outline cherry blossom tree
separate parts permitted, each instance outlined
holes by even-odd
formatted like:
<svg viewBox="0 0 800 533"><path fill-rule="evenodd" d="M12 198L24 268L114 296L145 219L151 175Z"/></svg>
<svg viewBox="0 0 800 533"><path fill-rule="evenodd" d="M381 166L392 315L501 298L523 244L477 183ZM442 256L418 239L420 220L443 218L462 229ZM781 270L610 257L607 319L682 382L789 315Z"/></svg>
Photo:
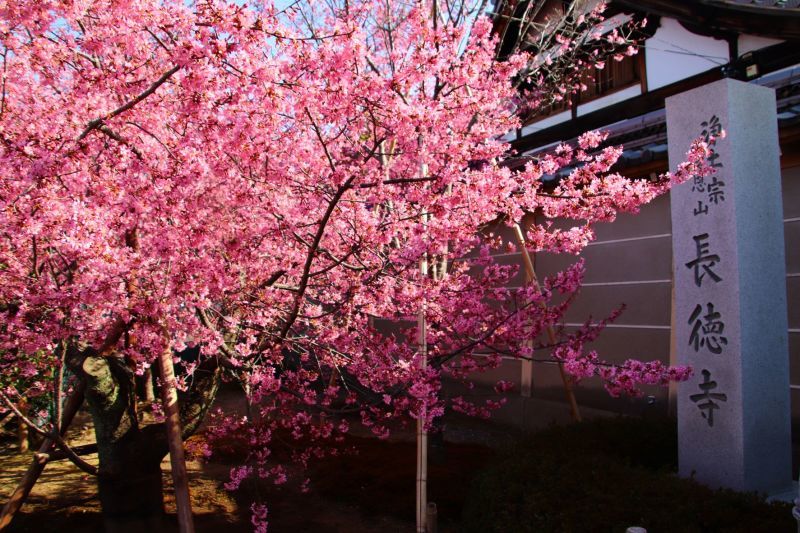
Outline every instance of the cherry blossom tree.
<svg viewBox="0 0 800 533"><path fill-rule="evenodd" d="M544 223L526 226L529 250L577 253L592 239L592 224L632 211L690 175L704 172L705 146L697 143L678 172L651 180L629 180L611 170L622 150L604 146L602 134L589 133L514 171L503 164L510 151L501 136L518 126L518 106L536 107L580 88L580 72L627 48L630 39L620 31L596 31L602 8L577 11L544 47L505 54L499 62L485 3L406 2L361 0L276 7L269 2L251 6L221 1L9 0L0 4L2 83L0 103L0 356L3 409L13 409L30 390L50 396L55 408L39 430L83 469L96 475L109 528L157 522L162 511L160 462L169 449L163 422L142 420L136 389L151 365L176 364L182 438L194 433L208 413L222 378L242 383L250 407L247 419L219 414L207 430L211 442L246 436L250 455L232 473L230 488L249 476L285 481L285 466L271 458L272 435L283 433L304 444L294 458L301 463L323 453L334 453L354 414L378 436L386 436L392 419L421 418L425 426L449 407L479 414L488 409L457 398L446 404L439 395L442 377L466 378L470 372L497 364L500 356L558 359L575 378L600 376L612 394L636 394L638 384L662 384L687 377L689 369L635 361L613 366L585 347L606 323L589 321L576 332L561 332L557 344L528 342L559 321L569 302L547 305L555 294L575 294L583 270L580 262L534 288L506 289L517 269L493 262L491 249L509 244L485 236L490 223L516 224L528 213L576 220L572 230L556 230ZM57 428L69 424L62 402L69 388L77 406L84 396L95 425L100 466L88 465L61 437ZM421 365L416 319L423 309L427 365ZM572 168L554 188L544 186L541 176ZM254 524L265 528L266 508L254 506Z"/></svg>

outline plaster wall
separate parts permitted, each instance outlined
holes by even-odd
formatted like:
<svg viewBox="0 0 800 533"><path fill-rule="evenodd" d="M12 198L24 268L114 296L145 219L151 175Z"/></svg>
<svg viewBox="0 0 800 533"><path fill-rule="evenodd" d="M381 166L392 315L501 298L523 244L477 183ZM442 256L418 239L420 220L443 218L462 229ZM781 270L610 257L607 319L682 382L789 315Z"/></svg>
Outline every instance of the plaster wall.
<svg viewBox="0 0 800 533"><path fill-rule="evenodd" d="M691 76L725 64L729 61L728 42L694 34L685 29L675 19L663 18L660 26L652 38L648 39L645 44L646 56L645 54L648 90L654 90Z"/></svg>
<svg viewBox="0 0 800 533"><path fill-rule="evenodd" d="M783 42L782 40L750 35L740 35L738 39L738 52L740 56L748 52L763 48Z"/></svg>

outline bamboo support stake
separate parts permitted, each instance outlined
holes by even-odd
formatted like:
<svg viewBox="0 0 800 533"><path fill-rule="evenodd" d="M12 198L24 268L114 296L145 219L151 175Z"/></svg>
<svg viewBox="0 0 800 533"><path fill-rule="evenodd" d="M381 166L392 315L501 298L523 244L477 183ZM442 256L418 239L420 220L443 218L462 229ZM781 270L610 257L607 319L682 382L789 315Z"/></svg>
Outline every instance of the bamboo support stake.
<svg viewBox="0 0 800 533"><path fill-rule="evenodd" d="M0 514L0 532L4 531L11 523L15 515L24 503L33 487L46 466L51 451L55 444L54 440L50 438L45 438L40 446L29 467ZM81 380L73 392L63 410L60 433L63 437L84 400L84 385Z"/></svg>
<svg viewBox="0 0 800 533"><path fill-rule="evenodd" d="M159 365L161 385L161 392L170 457L172 475L175 493L179 529L180 533L193 533L194 529L184 452L181 426L179 416L178 400L175 380L171 346L168 344L159 359Z"/></svg>
<svg viewBox="0 0 800 533"><path fill-rule="evenodd" d="M428 436L424 420L427 415L424 406L420 411L417 423L417 486L416 490L417 512L417 533L425 533L427 518L427 483L428 461ZM426 325L424 303L423 308L419 311L418 320L420 363L423 369L427 367ZM427 262L424 258L420 263L420 270L423 274L427 275Z"/></svg>
<svg viewBox="0 0 800 533"><path fill-rule="evenodd" d="M431 501L427 506L427 513L426 520L427 528L426 533L438 533L438 516L437 505Z"/></svg>
<svg viewBox="0 0 800 533"><path fill-rule="evenodd" d="M534 268L533 263L527 250L524 235L519 224L514 224L514 230L515 236L521 252L528 282L538 291L540 287ZM580 422L582 419L574 393L572 381L566 374L563 367L563 363L558 362L559 369L565 392L570 408L573 421ZM557 341L553 327L548 324L546 331L550 344L554 346ZM540 308L545 309L545 304L541 301Z"/></svg>
<svg viewBox="0 0 800 533"><path fill-rule="evenodd" d="M416 488L416 527L417 533L425 533L427 520L427 484L428 462L428 435L425 426L426 410L424 404L420 411L417 423L417 465ZM424 297L418 313L418 345L420 366L423 370L427 367L427 338L426 307ZM420 258L419 265L420 275L423 284L428 275L428 257L426 253ZM423 163L420 167L420 176L424 177L427 172L427 166ZM423 227L427 227L427 214L422 214L422 221Z"/></svg>

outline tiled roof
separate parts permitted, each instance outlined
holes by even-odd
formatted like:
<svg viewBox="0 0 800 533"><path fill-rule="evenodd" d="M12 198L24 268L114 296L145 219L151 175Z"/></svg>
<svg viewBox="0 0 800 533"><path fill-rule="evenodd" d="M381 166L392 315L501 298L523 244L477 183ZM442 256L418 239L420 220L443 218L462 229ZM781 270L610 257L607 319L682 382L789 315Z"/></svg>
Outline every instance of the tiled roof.
<svg viewBox="0 0 800 533"><path fill-rule="evenodd" d="M737 6L748 6L772 8L786 8L791 9L800 7L800 0L706 0L706 3L711 4L717 4L724 5L729 4Z"/></svg>

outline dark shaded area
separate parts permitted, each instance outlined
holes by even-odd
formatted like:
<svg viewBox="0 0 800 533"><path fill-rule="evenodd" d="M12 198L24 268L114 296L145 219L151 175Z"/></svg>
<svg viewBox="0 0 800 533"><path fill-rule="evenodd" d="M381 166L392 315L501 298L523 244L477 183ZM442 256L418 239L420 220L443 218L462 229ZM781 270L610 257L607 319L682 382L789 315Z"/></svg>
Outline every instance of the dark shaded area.
<svg viewBox="0 0 800 533"><path fill-rule="evenodd" d="M401 518L413 518L415 513L416 442L390 442L359 438L351 440L358 450L357 454L345 456L314 468L310 476L315 490L326 497L338 501L357 504L362 512L371 515L387 514ZM429 458L428 500L437 504L440 528L456 527L459 523L467 489L475 476L487 463L494 453L490 448L469 444L442 443L439 447L431 447Z"/></svg>
<svg viewBox="0 0 800 533"><path fill-rule="evenodd" d="M710 489L675 475L677 456L676 421L654 414L642 417L610 418L550 428L526 435L493 423L449 415L445 436L485 443L481 445L431 439L429 474L429 499L438 504L440 532L623 532L627 526L643 526L650 532L762 532L794 531L790 504L766 504L758 496ZM258 500L269 507L270 532L377 533L414 530L416 448L411 430L398 430L394 440L383 441L367 436L349 435L337 448L345 453L315 460L307 473L290 467L288 484L276 485L270 480L244 482L238 491L226 494L222 486L228 479L230 467L241 463L248 450L245 440L233 438L207 463L189 469L197 532L251 532L249 505ZM72 480L61 485L50 479L46 507L33 513L23 510L10 529L14 532L102 532L104 527L97 496L92 496L92 480ZM275 459L285 461L291 449L285 435L276 434ZM168 471L162 471L168 512L175 509ZM163 531L177 531L175 515L167 513ZM306 476L311 479L308 494L300 491L300 483Z"/></svg>
<svg viewBox="0 0 800 533"><path fill-rule="evenodd" d="M99 512L74 513L65 508L61 511L30 513L21 512L16 516L13 524L9 529L9 533L105 533L103 515ZM230 517L209 515L195 516L195 532L200 533L239 532L250 532L252 528L244 517L237 523L231 523ZM163 525L158 529L148 529L145 533L173 532L178 531L177 517L173 514L166 514L163 519Z"/></svg>
<svg viewBox="0 0 800 533"><path fill-rule="evenodd" d="M263 481L246 480L233 495L243 513L247 514L247 510L253 501L262 501L268 505L270 532L312 531L316 533L406 531L413 531L415 511L416 442L410 440L390 441L367 437L348 436L339 448L344 453L315 460L306 473L293 471L287 484L276 485L269 480ZM496 453L490 448L475 444L447 443L430 439L428 499L438 505L439 531L459 531L463 504L473 478ZM243 447L230 443L225 452L215 458L236 465L235 454L245 451ZM309 491L304 495L300 489L300 482L306 477L310 478ZM281 458L286 452L278 447L274 455Z"/></svg>
<svg viewBox="0 0 800 533"><path fill-rule="evenodd" d="M475 480L464 508L463 532L540 532L544 531L579 532L623 532L629 526L643 526L650 532L764 532L791 531L796 527L789 503L766 504L757 494L745 494L724 490L714 491L691 480L678 478L674 472L677 461L677 439L675 421L667 418L617 418L549 429L530 437L500 457Z"/></svg>

